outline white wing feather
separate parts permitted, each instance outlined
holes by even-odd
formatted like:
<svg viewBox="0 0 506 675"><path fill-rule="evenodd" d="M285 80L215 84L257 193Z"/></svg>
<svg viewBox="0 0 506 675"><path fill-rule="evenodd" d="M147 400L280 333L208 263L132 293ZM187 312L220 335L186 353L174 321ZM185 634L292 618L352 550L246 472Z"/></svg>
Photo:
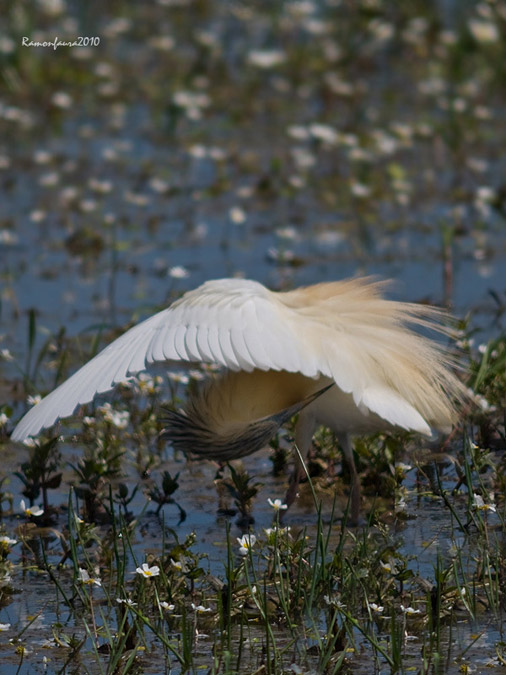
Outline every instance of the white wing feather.
<svg viewBox="0 0 506 675"><path fill-rule="evenodd" d="M378 415L391 424L405 429L415 431L430 436L432 431L427 423L416 409L408 403L398 394L391 389L379 387L369 387L362 393L361 400L361 404Z"/></svg>
<svg viewBox="0 0 506 675"><path fill-rule="evenodd" d="M257 282L232 278L207 282L195 290L187 293L171 306L134 327L112 343L27 413L12 433L12 440L21 440L51 425L59 418L71 415L78 405L90 402L96 394L110 390L114 385L145 369L155 362L165 360L214 363L232 370L282 370L301 373L307 377L315 378L321 375L331 377L344 392L352 394L357 406L367 408L393 424L424 431L429 428L422 416L396 392L373 378L378 368L357 342L355 334L346 332L346 318L338 327L324 322L307 309L299 309L287 294L273 293Z"/></svg>
<svg viewBox="0 0 506 675"><path fill-rule="evenodd" d="M281 305L274 294L256 282L237 280L209 281L197 290L188 293L173 305L134 327L112 343L27 413L12 433L12 440L22 440L53 424L57 419L71 415L77 406L90 402L96 394L105 392L157 361L170 360L211 362L235 370L271 369L296 371L300 361L294 349L287 346L294 338L283 324L283 318L276 314Z"/></svg>

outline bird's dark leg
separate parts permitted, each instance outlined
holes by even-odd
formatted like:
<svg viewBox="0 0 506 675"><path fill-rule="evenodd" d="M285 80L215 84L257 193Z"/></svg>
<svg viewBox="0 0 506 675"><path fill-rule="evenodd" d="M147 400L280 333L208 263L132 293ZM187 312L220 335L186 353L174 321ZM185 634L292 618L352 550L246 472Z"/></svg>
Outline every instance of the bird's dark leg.
<svg viewBox="0 0 506 675"><path fill-rule="evenodd" d="M354 459L353 450L350 439L349 434L343 433L337 436L345 458L350 470L352 483L351 486L351 506L349 518L349 523L354 526L358 525L360 521L361 493L361 485Z"/></svg>

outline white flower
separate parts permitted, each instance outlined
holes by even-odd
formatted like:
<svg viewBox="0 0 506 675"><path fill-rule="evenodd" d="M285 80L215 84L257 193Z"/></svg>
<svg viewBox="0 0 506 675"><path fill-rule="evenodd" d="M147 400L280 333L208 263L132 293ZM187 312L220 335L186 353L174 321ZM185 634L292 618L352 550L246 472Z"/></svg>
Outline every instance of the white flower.
<svg viewBox="0 0 506 675"><path fill-rule="evenodd" d="M9 623L0 623L0 632L5 631L7 631L11 626L11 624Z"/></svg>
<svg viewBox="0 0 506 675"><path fill-rule="evenodd" d="M188 277L189 273L187 269L183 266L174 266L169 268L168 273L169 276L176 279L183 279Z"/></svg>
<svg viewBox="0 0 506 675"><path fill-rule="evenodd" d="M60 198L64 205L68 205L71 201L76 200L79 195L79 191L76 187L72 186L67 186L61 190L59 194Z"/></svg>
<svg viewBox="0 0 506 675"><path fill-rule="evenodd" d="M140 391L145 392L149 394L154 394L160 390L160 387L163 382L163 378L159 375L152 377L146 373L140 373L132 382L137 384Z"/></svg>
<svg viewBox="0 0 506 675"><path fill-rule="evenodd" d="M117 411L113 409L110 403L106 403L97 409L103 414L104 420L110 423L118 429L122 429L126 428L129 422L130 417L130 413L127 411Z"/></svg>
<svg viewBox="0 0 506 675"><path fill-rule="evenodd" d="M390 561L386 562L388 563L382 563L384 562L380 560L380 565L383 570L390 573L395 573L395 568L394 564Z"/></svg>
<svg viewBox="0 0 506 675"><path fill-rule="evenodd" d="M149 185L152 190L158 193L162 194L166 192L170 189L170 184L160 178L154 177L149 181Z"/></svg>
<svg viewBox="0 0 506 675"><path fill-rule="evenodd" d="M487 511L496 512L496 508L493 502L486 504L481 496L477 494L473 494L473 506L477 509L483 511Z"/></svg>
<svg viewBox="0 0 506 675"><path fill-rule="evenodd" d="M244 535L240 538L236 538L239 544L239 553L244 556L248 555L248 553L254 545L256 541L255 535Z"/></svg>
<svg viewBox="0 0 506 675"><path fill-rule="evenodd" d="M487 107L482 105L477 105L479 106L475 106L473 110L474 114L477 119L485 120L489 120L492 118L492 114L491 109Z"/></svg>
<svg viewBox="0 0 506 675"><path fill-rule="evenodd" d="M4 412L0 413L0 426L3 426L8 422L9 418Z"/></svg>
<svg viewBox="0 0 506 675"><path fill-rule="evenodd" d="M338 142L339 138L338 134L334 128L328 125L314 123L309 126L309 132L314 138L324 142L330 145L334 145Z"/></svg>
<svg viewBox="0 0 506 675"><path fill-rule="evenodd" d="M264 531L267 537L270 538L276 535L276 533L279 535L284 535L289 533L291 529L288 525L287 527L281 528L276 527L272 528L264 528Z"/></svg>
<svg viewBox="0 0 506 675"><path fill-rule="evenodd" d="M79 568L78 581L84 584L89 585L93 585L102 586L100 578L91 577L85 569Z"/></svg>
<svg viewBox="0 0 506 675"><path fill-rule="evenodd" d="M134 602L129 598L127 599L121 598L117 598L116 601L119 604L124 604L130 607L136 606L138 604Z"/></svg>
<svg viewBox="0 0 506 675"><path fill-rule="evenodd" d="M340 134L339 136L339 140L341 144L347 147L352 148L357 146L358 144L358 137L354 134L349 133L347 134Z"/></svg>
<svg viewBox="0 0 506 675"><path fill-rule="evenodd" d="M9 38L5 36L0 36L0 52L4 54L9 54L14 52L16 47L15 42Z"/></svg>
<svg viewBox="0 0 506 675"><path fill-rule="evenodd" d="M188 148L188 153L193 157L197 159L205 159L208 155L208 150L204 145L200 144L195 144Z"/></svg>
<svg viewBox="0 0 506 675"><path fill-rule="evenodd" d="M34 162L38 164L46 164L51 162L53 158L52 154L45 150L41 149L34 152L33 157Z"/></svg>
<svg viewBox="0 0 506 675"><path fill-rule="evenodd" d="M170 604L165 601L161 601L160 603L160 607L165 610L168 611L172 611L175 609L175 605L174 604Z"/></svg>
<svg viewBox="0 0 506 675"><path fill-rule="evenodd" d="M36 517L41 516L44 512L44 511L40 506L38 507L34 506L30 507L27 507L24 500L21 500L20 505L21 510L23 511L26 516L31 517Z"/></svg>
<svg viewBox="0 0 506 675"><path fill-rule="evenodd" d="M300 190L301 188L305 187L306 183L305 183L304 179L299 176L288 176L288 181L292 187L296 189L296 190Z"/></svg>
<svg viewBox="0 0 506 675"><path fill-rule="evenodd" d="M279 65L285 61L285 54L280 50L253 50L248 55L248 62L253 65L259 68L266 69Z"/></svg>
<svg viewBox="0 0 506 675"><path fill-rule="evenodd" d="M195 93L190 91L180 91L175 94L172 99L177 106L184 109L188 118L192 120L199 120L202 116L202 108L206 108L210 105L211 101L208 95L200 92Z"/></svg>
<svg viewBox="0 0 506 675"><path fill-rule="evenodd" d="M5 536L0 536L0 544L3 544L8 547L13 546L17 543L17 540L9 538L8 536L4 535Z"/></svg>
<svg viewBox="0 0 506 675"><path fill-rule="evenodd" d="M172 559L171 560L171 565L177 570L184 573L188 570L187 569L183 561L176 561Z"/></svg>
<svg viewBox="0 0 506 675"><path fill-rule="evenodd" d="M174 94L173 101L176 105L189 111L199 114L201 108L209 107L211 100L207 94L199 92L179 91Z"/></svg>
<svg viewBox="0 0 506 675"><path fill-rule="evenodd" d="M120 429L124 429L128 424L130 417L130 413L127 411L116 411L111 416L110 420L113 425Z"/></svg>
<svg viewBox="0 0 506 675"><path fill-rule="evenodd" d="M496 199L497 195L496 191L492 187L485 185L476 188L475 198L475 202L480 203L491 203Z"/></svg>
<svg viewBox="0 0 506 675"><path fill-rule="evenodd" d="M241 208L236 206L229 209L229 217L232 222L237 225L243 224L246 219L246 215L245 211Z"/></svg>
<svg viewBox="0 0 506 675"><path fill-rule="evenodd" d="M372 611L377 613L381 613L384 611L384 607L382 606L380 606L375 603L370 603L369 606Z"/></svg>
<svg viewBox="0 0 506 675"><path fill-rule="evenodd" d="M291 226L284 227L275 229L275 234L279 237L283 239L291 240L295 240L297 237L297 231L295 227Z"/></svg>
<svg viewBox="0 0 506 675"><path fill-rule="evenodd" d="M35 396L29 395L27 399L27 403L30 405L37 405L42 399L41 395L33 395Z"/></svg>
<svg viewBox="0 0 506 675"><path fill-rule="evenodd" d="M167 371L167 375L169 379L173 382L178 383L185 385L189 384L189 378L187 375L177 372L175 372Z"/></svg>
<svg viewBox="0 0 506 675"><path fill-rule="evenodd" d="M52 17L55 17L65 12L66 6L64 0L40 0L39 4L43 12Z"/></svg>
<svg viewBox="0 0 506 675"><path fill-rule="evenodd" d="M106 194L111 192L113 188L113 185L111 181L103 180L99 180L91 178L88 182L90 189L98 193L102 194Z"/></svg>
<svg viewBox="0 0 506 675"><path fill-rule="evenodd" d="M374 19L369 22L368 27L372 34L375 40L379 42L385 42L389 40L394 36L395 32L395 27L390 23L386 21L379 19Z"/></svg>
<svg viewBox="0 0 506 675"><path fill-rule="evenodd" d="M469 30L473 36L478 42L487 43L496 42L500 36L497 26L493 22L476 19L471 19L468 23Z"/></svg>
<svg viewBox="0 0 506 675"><path fill-rule="evenodd" d="M98 207L98 202L93 199L84 199L79 202L79 206L80 210L84 213L90 213L97 209Z"/></svg>
<svg viewBox="0 0 506 675"><path fill-rule="evenodd" d="M198 606L193 603L191 603L191 606L194 611L198 613L205 613L210 612L213 610L211 608L207 608L202 605L198 605Z"/></svg>
<svg viewBox="0 0 506 675"><path fill-rule="evenodd" d="M338 600L336 596L332 596L326 595L323 598L327 605L332 605L341 610L342 610L346 609L346 605L339 600Z"/></svg>
<svg viewBox="0 0 506 675"><path fill-rule="evenodd" d="M18 237L9 230L7 229L0 229L0 243L6 245L14 245L18 243ZM14 360L8 349L4 349L6 350L1 350L0 355L1 359L1 352L7 352L8 356L5 360Z"/></svg>
<svg viewBox="0 0 506 675"><path fill-rule="evenodd" d="M136 567L136 573L141 575L146 578L157 576L160 574L160 570L158 566L154 566L150 567L147 563L143 563L141 567Z"/></svg>
<svg viewBox="0 0 506 675"><path fill-rule="evenodd" d="M386 155L391 155L397 150L398 146L398 141L391 135L381 130L377 130L372 134L378 150L381 154Z"/></svg>
<svg viewBox="0 0 506 675"><path fill-rule="evenodd" d="M364 198L369 196L371 192L370 188L366 185L358 182L353 182L350 187L351 192L355 197L360 198Z"/></svg>
<svg viewBox="0 0 506 675"><path fill-rule="evenodd" d="M4 348L0 350L0 359L1 359L5 361L12 361L14 358L11 353L9 349Z"/></svg>
<svg viewBox="0 0 506 675"><path fill-rule="evenodd" d="M401 611L405 614L411 614L409 615L420 614L421 612L422 611L418 609L414 609L413 607L405 607L405 606L401 604L400 607Z"/></svg>
<svg viewBox="0 0 506 675"><path fill-rule="evenodd" d="M286 510L288 508L287 504L283 503L280 499L276 499L273 501L272 499L268 498L268 502L271 507L276 511L282 510Z"/></svg>
<svg viewBox="0 0 506 675"><path fill-rule="evenodd" d="M395 512L399 513L405 511L407 508L407 504L405 500L405 497L401 497L396 503L395 506Z"/></svg>
<svg viewBox="0 0 506 675"><path fill-rule="evenodd" d="M71 96L65 92L55 92L51 98L53 105L62 109L66 109L70 108L73 104L73 100Z"/></svg>

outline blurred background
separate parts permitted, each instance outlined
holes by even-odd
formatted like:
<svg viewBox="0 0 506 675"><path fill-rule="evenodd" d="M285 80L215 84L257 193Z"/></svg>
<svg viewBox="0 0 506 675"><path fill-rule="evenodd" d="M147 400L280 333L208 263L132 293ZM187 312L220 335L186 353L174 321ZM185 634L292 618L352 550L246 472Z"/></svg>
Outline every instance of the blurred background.
<svg viewBox="0 0 506 675"><path fill-rule="evenodd" d="M327 0L274 2L164 0L142 2L0 1L0 206L1 345L23 363L28 347L28 315L37 318L37 342L65 326L70 336L99 325L113 327L140 318L207 279L234 275L255 278L277 289L364 273L396 278L395 297L446 304L490 335L496 334L506 302L505 169L506 111L506 3L453 0L396 2ZM84 46L34 46L34 42L77 41Z"/></svg>

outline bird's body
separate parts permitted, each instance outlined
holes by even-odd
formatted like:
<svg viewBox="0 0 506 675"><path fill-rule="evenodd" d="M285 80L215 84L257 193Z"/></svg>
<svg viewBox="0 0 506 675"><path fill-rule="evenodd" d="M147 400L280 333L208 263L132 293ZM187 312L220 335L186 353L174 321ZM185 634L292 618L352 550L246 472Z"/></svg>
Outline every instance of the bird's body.
<svg viewBox="0 0 506 675"><path fill-rule="evenodd" d="M257 451L292 414L300 412L295 438L303 457L307 454L315 428L322 423L335 431L343 442L348 459L353 460L346 440L348 435L400 428L429 435L432 428L450 427L455 413L454 401L462 395L463 387L451 371L451 359L441 346L412 330L410 325L440 329L441 311L427 306L390 301L381 296L381 284L364 278L319 284L286 292L273 292L254 281L227 279L208 282L183 296L171 306L138 325L121 336L25 415L11 436L18 441L73 413L75 408L157 361L213 362L227 371L191 397L183 413L168 413L166 435L179 448L213 459L228 460Z"/></svg>
<svg viewBox="0 0 506 675"><path fill-rule="evenodd" d="M230 372L209 382L188 398L184 414L169 411L165 413L167 428L166 435L178 449L198 455L222 461L227 461L251 454L265 445L274 435L280 425L276 423L270 436L258 448L251 444L237 442L243 430L256 421L266 420L302 404L300 410L294 409L290 417L299 411L299 425L303 422L312 427L327 426L337 433L363 434L396 429L396 425L389 423L377 414L358 408L351 393L346 393L332 385L334 381L326 377L308 378L298 373L255 370L251 372ZM316 396L313 401L307 402L308 397ZM425 426L421 425L419 431L425 432ZM206 439L201 435L205 427ZM329 389L318 395L325 388Z"/></svg>

